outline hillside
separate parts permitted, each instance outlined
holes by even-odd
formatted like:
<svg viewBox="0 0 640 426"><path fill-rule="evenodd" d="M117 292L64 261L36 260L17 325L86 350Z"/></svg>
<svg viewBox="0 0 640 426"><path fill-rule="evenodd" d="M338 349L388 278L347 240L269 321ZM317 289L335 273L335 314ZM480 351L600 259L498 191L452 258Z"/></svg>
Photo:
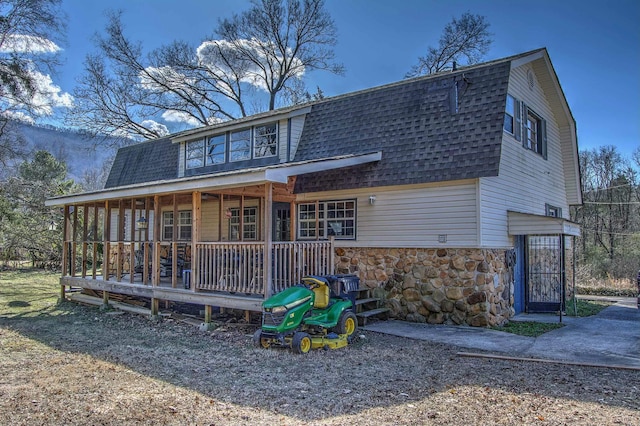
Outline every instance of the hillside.
<svg viewBox="0 0 640 426"><path fill-rule="evenodd" d="M47 150L59 160L66 162L70 177L78 183L87 172L100 173L105 165L115 154L115 146L122 145L122 139L95 137L80 132L61 128L33 126L20 123L15 126L16 132L23 141L23 148L28 152L40 150Z"/></svg>

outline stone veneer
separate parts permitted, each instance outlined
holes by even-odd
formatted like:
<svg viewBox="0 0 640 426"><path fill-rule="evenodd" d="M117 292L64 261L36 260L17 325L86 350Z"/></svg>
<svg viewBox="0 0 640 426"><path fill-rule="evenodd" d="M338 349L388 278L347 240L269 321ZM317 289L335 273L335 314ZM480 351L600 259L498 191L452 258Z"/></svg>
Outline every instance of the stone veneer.
<svg viewBox="0 0 640 426"><path fill-rule="evenodd" d="M358 274L362 283L370 288L372 295L385 301L385 305L390 308L392 317L413 322L427 322L433 324L463 324L482 327L503 324L514 315L513 304L513 275L505 264L505 249L409 249L387 248L340 248L335 249L337 274Z"/></svg>

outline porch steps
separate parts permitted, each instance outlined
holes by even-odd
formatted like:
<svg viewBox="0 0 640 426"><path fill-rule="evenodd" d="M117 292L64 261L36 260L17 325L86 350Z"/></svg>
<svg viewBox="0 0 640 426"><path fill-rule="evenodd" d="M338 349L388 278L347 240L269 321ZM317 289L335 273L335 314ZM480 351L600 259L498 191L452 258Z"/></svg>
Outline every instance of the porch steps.
<svg viewBox="0 0 640 426"><path fill-rule="evenodd" d="M360 326L365 326L370 318L388 319L388 314L390 309L383 306L383 302L380 298L372 297L370 288L365 286L357 288L358 296L355 302L356 308L356 314Z"/></svg>

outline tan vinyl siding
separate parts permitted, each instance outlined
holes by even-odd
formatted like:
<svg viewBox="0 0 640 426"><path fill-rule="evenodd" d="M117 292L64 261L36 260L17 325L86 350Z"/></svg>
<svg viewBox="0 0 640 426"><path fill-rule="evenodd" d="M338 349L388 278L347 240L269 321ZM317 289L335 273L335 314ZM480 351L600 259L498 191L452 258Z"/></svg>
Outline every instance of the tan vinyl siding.
<svg viewBox="0 0 640 426"><path fill-rule="evenodd" d="M547 159L536 153L523 147L522 141L518 141L507 132L503 132L503 140L499 176L482 178L480 184L482 247L505 247L512 243L507 231L507 210L540 215L546 215L545 203L562 208L563 216L568 219L569 209L566 194L563 158L560 130L553 110L547 99L546 95L536 76L534 87L530 88L527 77L527 69L535 70L528 63L512 70L508 92L523 102L546 121L547 135Z"/></svg>
<svg viewBox="0 0 640 426"><path fill-rule="evenodd" d="M336 246L380 247L417 248L426 248L477 247L477 237L476 180L467 181L445 184L414 185L403 187L394 187L374 188L306 194L299 196L298 201L357 199L357 240L336 240ZM375 205L369 203L369 195L376 195ZM446 235L447 243L442 243L437 240L442 235Z"/></svg>

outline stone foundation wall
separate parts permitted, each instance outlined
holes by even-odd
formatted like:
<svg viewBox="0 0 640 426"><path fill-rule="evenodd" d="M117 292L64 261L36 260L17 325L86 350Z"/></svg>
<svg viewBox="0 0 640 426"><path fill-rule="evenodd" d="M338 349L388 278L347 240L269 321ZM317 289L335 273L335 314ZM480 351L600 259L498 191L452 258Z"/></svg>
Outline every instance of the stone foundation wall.
<svg viewBox="0 0 640 426"><path fill-rule="evenodd" d="M385 305L390 308L392 317L413 322L427 322L433 324L463 324L482 327L503 324L514 315L512 274L505 265L505 249L417 249L373 248L336 248L336 273L358 274L362 283L372 289L372 295L385 301Z"/></svg>

